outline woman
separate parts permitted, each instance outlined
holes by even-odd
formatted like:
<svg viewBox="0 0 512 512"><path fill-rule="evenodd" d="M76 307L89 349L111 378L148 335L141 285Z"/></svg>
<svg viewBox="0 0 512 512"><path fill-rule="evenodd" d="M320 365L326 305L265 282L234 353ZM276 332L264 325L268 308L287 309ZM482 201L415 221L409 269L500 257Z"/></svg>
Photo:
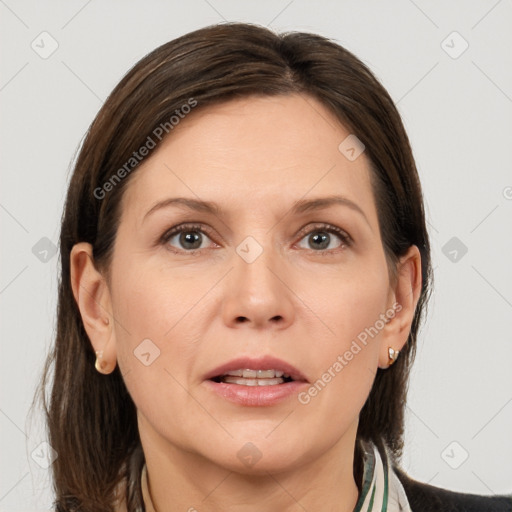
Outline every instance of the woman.
<svg viewBox="0 0 512 512"><path fill-rule="evenodd" d="M450 492L411 480L400 468L407 382L431 279L430 251L419 181L407 136L392 100L370 71L347 50L317 35L296 33L282 35L248 24L225 24L198 30L161 46L136 64L114 90L92 124L78 156L68 192L61 232L61 271L56 346L48 363L46 382L52 382L47 416L51 444L59 455L52 468L58 511L351 510L512 510L512 497L486 497Z"/></svg>

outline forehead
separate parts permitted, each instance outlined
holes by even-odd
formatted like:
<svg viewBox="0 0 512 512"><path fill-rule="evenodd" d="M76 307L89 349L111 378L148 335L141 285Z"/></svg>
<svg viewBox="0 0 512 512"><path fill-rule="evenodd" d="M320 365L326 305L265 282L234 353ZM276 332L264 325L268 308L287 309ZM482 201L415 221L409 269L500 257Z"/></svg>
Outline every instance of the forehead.
<svg viewBox="0 0 512 512"><path fill-rule="evenodd" d="M213 201L232 209L257 211L293 202L300 198L339 193L359 204L371 220L377 222L371 186L368 161L364 153L352 162L338 148L351 133L321 103L309 96L295 94L286 96L254 97L239 99L197 110L185 117L149 158L143 161L130 181L123 199L124 206L140 218L154 203L171 195L179 195Z"/></svg>

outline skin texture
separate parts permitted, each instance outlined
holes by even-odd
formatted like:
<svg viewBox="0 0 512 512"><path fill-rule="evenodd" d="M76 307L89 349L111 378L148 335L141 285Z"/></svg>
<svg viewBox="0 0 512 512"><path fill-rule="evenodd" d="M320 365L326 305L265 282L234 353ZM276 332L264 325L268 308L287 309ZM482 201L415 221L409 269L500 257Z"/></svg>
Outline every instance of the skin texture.
<svg viewBox="0 0 512 512"><path fill-rule="evenodd" d="M89 338L96 351L103 351L103 373L110 373L118 363L138 411L139 430L145 455L152 498L159 512L191 509L215 511L286 511L313 510L352 511L359 496L353 474L353 454L359 413L370 391L377 368L388 367L388 346L399 351L406 341L421 288L420 253L414 245L400 261L396 283L390 282L370 180L369 162L364 154L350 162L337 148L350 133L317 101L302 94L267 98L246 98L196 111L189 115L139 168L125 191L109 281L94 268L90 244L76 244L71 255L73 288ZM380 330L307 405L300 403L296 394L271 407L244 407L222 399L205 387L204 375L217 366L239 356L273 355L296 366L312 384L346 352L359 334L371 326L397 302L400 306ZM204 232L200 251L190 254L176 236L160 243L163 233L182 223L200 224ZM143 218L158 201L177 196L217 202L222 211L215 215L174 206L159 209ZM342 195L357 204L364 214L343 204L292 215L293 202L332 195ZM316 249L310 243L315 234L325 232L322 223L337 226L352 238L348 245L331 232L327 248ZM161 354L147 367L133 353L143 339L151 339ZM235 250L250 235L264 251L249 264ZM256 446L262 457L249 468L236 454L249 442Z"/></svg>

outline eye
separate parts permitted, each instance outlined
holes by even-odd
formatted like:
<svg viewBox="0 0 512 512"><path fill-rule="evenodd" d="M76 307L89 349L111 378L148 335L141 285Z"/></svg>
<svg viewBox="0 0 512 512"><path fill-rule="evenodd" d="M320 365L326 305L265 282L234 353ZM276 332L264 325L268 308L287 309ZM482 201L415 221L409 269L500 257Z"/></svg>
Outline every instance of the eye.
<svg viewBox="0 0 512 512"><path fill-rule="evenodd" d="M175 252L188 252L192 253L198 250L204 249L208 247L208 242L212 240L207 236L202 227L197 225L181 225L170 229L162 237L162 243L167 244Z"/></svg>
<svg viewBox="0 0 512 512"><path fill-rule="evenodd" d="M349 235L339 228L328 224L321 225L317 225L309 229L299 243L299 247L316 251L328 251L350 246L352 241ZM303 241L308 245L304 246Z"/></svg>
<svg viewBox="0 0 512 512"><path fill-rule="evenodd" d="M209 248L209 243L216 245L206 233L204 227L200 225L183 224L172 228L165 233L161 238L161 243L167 246L172 252L193 254L198 251ZM301 248L323 253L329 253L333 252L337 249L348 247L352 244L352 239L346 232L335 226L327 224L319 224L305 231L298 245Z"/></svg>

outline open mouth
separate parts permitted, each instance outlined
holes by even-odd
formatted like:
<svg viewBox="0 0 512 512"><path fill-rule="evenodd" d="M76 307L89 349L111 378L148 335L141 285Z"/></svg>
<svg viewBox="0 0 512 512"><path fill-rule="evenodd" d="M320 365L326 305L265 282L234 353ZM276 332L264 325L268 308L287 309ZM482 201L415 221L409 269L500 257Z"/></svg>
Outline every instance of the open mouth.
<svg viewBox="0 0 512 512"><path fill-rule="evenodd" d="M272 356L267 355L258 357L240 357L218 366L204 376L204 381L208 389L222 398L239 406L250 407L258 407L275 406L297 394L303 387L308 385L308 381L305 375L293 365L285 361Z"/></svg>
<svg viewBox="0 0 512 512"><path fill-rule="evenodd" d="M221 375L209 379L217 383L223 383L247 386L273 386L295 381L296 379L282 371L272 369L268 370L239 369L237 370L229 371Z"/></svg>

